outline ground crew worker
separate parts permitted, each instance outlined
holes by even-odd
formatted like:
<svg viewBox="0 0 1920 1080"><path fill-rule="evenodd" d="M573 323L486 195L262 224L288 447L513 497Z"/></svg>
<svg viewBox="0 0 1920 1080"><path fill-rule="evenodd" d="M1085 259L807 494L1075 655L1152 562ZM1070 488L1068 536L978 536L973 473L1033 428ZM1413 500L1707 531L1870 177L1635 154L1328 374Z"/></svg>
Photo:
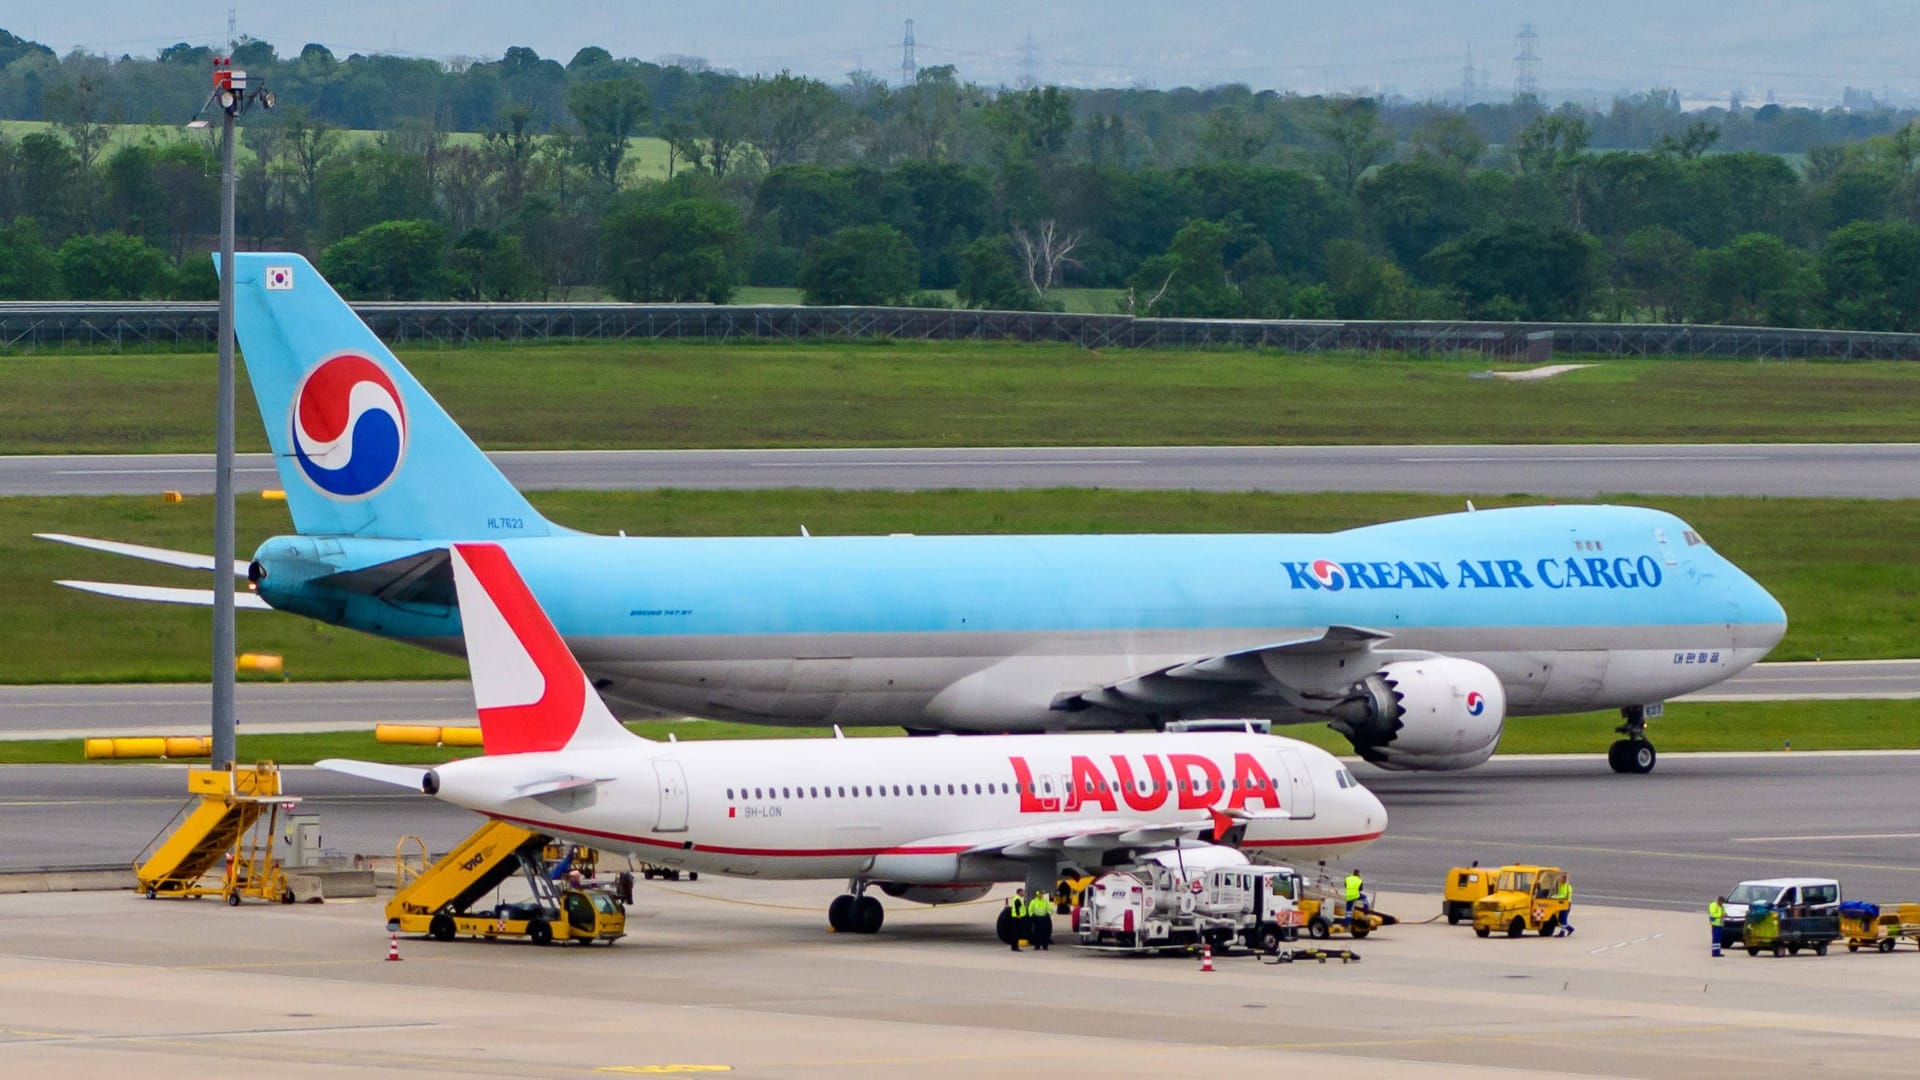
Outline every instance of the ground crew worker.
<svg viewBox="0 0 1920 1080"><path fill-rule="evenodd" d="M1011 935L1010 948L1014 951L1020 951L1019 942L1028 929L1028 905L1024 897L1024 890L1017 887L1013 895L1009 898L1008 907L1011 923Z"/></svg>
<svg viewBox="0 0 1920 1080"><path fill-rule="evenodd" d="M1050 895L1042 891L1036 893L1028 905L1029 921L1031 925L1029 940L1039 951L1049 951L1053 927L1054 904Z"/></svg>
<svg viewBox="0 0 1920 1080"><path fill-rule="evenodd" d="M1345 902L1350 930L1356 920L1357 908L1365 904L1364 881L1357 868L1350 871L1344 881L1343 898Z"/></svg>
<svg viewBox="0 0 1920 1080"><path fill-rule="evenodd" d="M1708 912L1712 935L1712 957L1722 957L1722 937L1725 896L1717 898L1708 905Z"/></svg>
<svg viewBox="0 0 1920 1080"><path fill-rule="evenodd" d="M1560 917L1560 936L1572 936L1575 930L1570 922L1570 918L1573 890L1569 879L1563 877L1555 895L1556 899L1564 902L1565 906Z"/></svg>

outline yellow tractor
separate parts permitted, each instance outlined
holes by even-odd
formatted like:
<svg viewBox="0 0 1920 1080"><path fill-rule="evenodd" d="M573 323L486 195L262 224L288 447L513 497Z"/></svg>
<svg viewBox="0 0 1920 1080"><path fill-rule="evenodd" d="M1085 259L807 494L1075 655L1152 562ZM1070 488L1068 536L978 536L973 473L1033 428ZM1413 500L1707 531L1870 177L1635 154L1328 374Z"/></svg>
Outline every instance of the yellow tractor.
<svg viewBox="0 0 1920 1080"><path fill-rule="evenodd" d="M1343 899L1315 897L1310 895L1298 901L1299 916L1310 938L1321 941L1335 934L1346 933L1357 939L1362 939L1383 926L1398 924L1395 916L1375 911L1366 903L1348 905Z"/></svg>
<svg viewBox="0 0 1920 1080"><path fill-rule="evenodd" d="M1477 864L1467 867L1454 867L1448 871L1443 891L1443 913L1450 926L1472 921L1474 904L1492 891L1496 872L1493 868L1481 868Z"/></svg>
<svg viewBox="0 0 1920 1080"><path fill-rule="evenodd" d="M1544 937L1553 935L1563 922L1569 902L1555 898L1562 883L1570 880L1562 868L1531 865L1508 865L1496 871L1492 892L1473 903L1473 924L1476 935L1483 938L1502 930L1508 937L1519 937L1530 930Z"/></svg>

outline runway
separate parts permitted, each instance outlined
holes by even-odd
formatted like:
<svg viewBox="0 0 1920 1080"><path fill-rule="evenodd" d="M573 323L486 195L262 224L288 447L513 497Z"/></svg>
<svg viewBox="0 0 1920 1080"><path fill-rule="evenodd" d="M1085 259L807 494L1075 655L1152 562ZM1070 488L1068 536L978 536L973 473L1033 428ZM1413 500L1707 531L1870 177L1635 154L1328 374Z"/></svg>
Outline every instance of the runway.
<svg viewBox="0 0 1920 1080"><path fill-rule="evenodd" d="M116 684L86 685L0 686L0 740L151 734L181 734L205 729L210 710L210 687L204 684ZM465 680L424 682L242 683L236 687L236 711L243 733L366 730L381 722L473 723L471 690ZM1675 700L1722 701L1815 699L1920 698L1920 660L1763 663L1706 692Z"/></svg>
<svg viewBox="0 0 1920 1080"><path fill-rule="evenodd" d="M1602 494L1920 498L1920 443L1894 444L1552 445L1498 446L898 448L821 450L509 451L489 455L522 489L748 489L805 487L882 490L1076 487L1269 492L1385 491L1475 495L1529 494L1586 499ZM146 494L166 490L208 495L213 486L211 454L67 455L0 457L0 495L79 495ZM281 485L267 454L242 454L237 461L236 483L242 492Z"/></svg>

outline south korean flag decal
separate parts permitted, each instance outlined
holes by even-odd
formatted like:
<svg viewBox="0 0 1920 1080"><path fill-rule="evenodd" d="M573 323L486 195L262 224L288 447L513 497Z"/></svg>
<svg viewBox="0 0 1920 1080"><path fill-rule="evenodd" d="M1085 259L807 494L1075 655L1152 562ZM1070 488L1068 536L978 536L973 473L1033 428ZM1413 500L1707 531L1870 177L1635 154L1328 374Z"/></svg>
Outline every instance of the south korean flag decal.
<svg viewBox="0 0 1920 1080"><path fill-rule="evenodd" d="M292 266L268 266L265 271L265 288L269 290L284 291L291 291L294 287L294 275Z"/></svg>

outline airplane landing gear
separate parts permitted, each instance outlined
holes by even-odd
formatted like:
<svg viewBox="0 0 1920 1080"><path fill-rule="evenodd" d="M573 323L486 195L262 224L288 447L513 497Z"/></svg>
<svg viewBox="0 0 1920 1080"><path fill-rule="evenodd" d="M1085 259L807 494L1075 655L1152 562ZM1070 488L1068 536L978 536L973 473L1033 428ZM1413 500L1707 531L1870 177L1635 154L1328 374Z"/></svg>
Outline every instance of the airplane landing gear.
<svg viewBox="0 0 1920 1080"><path fill-rule="evenodd" d="M856 879L849 883L850 892L837 897L831 902L828 911L829 925L835 932L873 935L878 932L884 922L884 908L877 899L864 895L868 882Z"/></svg>
<svg viewBox="0 0 1920 1080"><path fill-rule="evenodd" d="M1630 706L1622 709L1623 723L1615 730L1626 737L1611 744L1608 751L1609 766L1617 773L1630 774L1647 774L1654 770L1657 756L1654 746L1646 737L1646 722L1648 711L1647 706Z"/></svg>

